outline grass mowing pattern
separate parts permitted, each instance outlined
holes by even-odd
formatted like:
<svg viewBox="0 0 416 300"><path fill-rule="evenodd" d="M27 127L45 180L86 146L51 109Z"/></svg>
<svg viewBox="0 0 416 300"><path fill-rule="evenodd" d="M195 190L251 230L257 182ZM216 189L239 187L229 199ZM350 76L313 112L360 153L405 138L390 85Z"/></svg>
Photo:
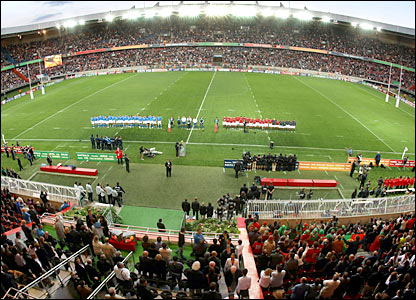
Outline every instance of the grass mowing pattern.
<svg viewBox="0 0 416 300"><path fill-rule="evenodd" d="M178 209L183 198L193 199L196 195L201 201L214 202L221 195L228 192L236 193L243 183L251 184L255 175L272 177L333 179L337 177L344 195L348 197L357 184L349 178L347 173L323 172L313 172L269 173L262 171L248 173L246 177L234 179L232 170L223 171L221 167L225 158L239 158L245 150L253 153L296 153L300 160L346 162L346 148L352 147L355 153L360 149L364 157L374 157L377 151L382 151L382 158L400 158L404 146L409 148L410 158L414 160L415 144L414 109L404 104L398 109L394 108L394 98L388 103L384 103L384 94L363 85L334 80L266 74L218 72L215 76L200 112L205 121L205 130L194 130L187 146L187 158L175 158L174 142L182 140L187 141L190 131L176 128L177 116L196 116L213 75L212 72L166 72L111 75L69 80L47 88L47 95L36 94L33 102L27 96L2 106L2 132L9 141L17 136L21 144L29 143L39 150L69 151L72 158L76 152L102 152L91 149L89 138L91 134L108 135L122 135L124 142L124 147L131 160L131 173L127 174L123 166L112 163L81 162L73 160L67 161L53 161L99 169L99 176L95 182L113 185L118 180L127 191L125 204ZM214 134L214 118L239 115L255 118L259 117L298 121L296 132L250 130L246 134L241 130L227 130L220 128L218 133ZM133 114L137 113L163 116L164 129L160 130L105 128L91 128L90 116ZM85 183L95 179L39 174L32 179L72 186L74 181ZM163 155L140 162L138 149L142 144L146 147L156 147ZM23 160L24 170L19 174L27 180L45 161L37 161L32 168ZM389 177L401 174L411 175L410 171L390 170L386 169L369 174L372 180L379 174ZM163 163L170 158L173 163L173 178L166 179ZM18 170L16 161L2 159L1 167L11 167ZM172 116L175 120L175 127L168 134L166 120ZM275 142L275 148L270 151L268 137Z"/></svg>

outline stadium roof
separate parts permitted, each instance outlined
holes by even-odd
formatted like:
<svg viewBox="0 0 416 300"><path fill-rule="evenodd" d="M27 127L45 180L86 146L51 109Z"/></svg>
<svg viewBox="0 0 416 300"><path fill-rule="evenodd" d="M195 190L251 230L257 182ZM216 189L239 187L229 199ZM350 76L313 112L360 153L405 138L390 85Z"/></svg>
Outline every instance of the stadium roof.
<svg viewBox="0 0 416 300"><path fill-rule="evenodd" d="M265 16L287 17L291 15L296 18L305 19L313 19L336 23L344 23L362 27L364 29L383 31L407 35L414 38L415 34L415 29L352 17L336 14L316 11L297 9L272 6L266 6L257 4L236 4L231 1L221 1L214 3L205 2L198 4L191 4L167 5L159 6L159 3L152 7L144 8L134 8L109 12L92 14L65 19L28 25L4 28L1 29L1 37L6 38L19 34L30 33L45 29L63 26L73 26L87 22L98 22L111 20L115 18L129 19L133 19L141 17L150 17L157 16L166 17L173 13L182 16L195 16L200 14L204 14L212 16L220 15L253 16L259 14Z"/></svg>

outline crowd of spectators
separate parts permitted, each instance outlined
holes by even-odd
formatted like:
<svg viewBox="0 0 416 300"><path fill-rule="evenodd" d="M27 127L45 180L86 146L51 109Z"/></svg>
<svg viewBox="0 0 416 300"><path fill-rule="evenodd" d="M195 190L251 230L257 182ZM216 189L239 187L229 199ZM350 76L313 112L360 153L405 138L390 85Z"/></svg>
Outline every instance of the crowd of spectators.
<svg viewBox="0 0 416 300"><path fill-rule="evenodd" d="M367 223L363 224L358 221L342 226L335 217L330 221L310 224L299 222L294 228L287 225L281 225L276 222L270 226L265 222L261 227L256 218L248 217L245 222L249 232L249 238L260 279L260 285L266 297L273 294L274 298L313 299L356 299L360 298L369 299L412 299L415 293L415 245L414 226L415 218L414 214L402 214L399 218L386 220L373 218Z"/></svg>
<svg viewBox="0 0 416 300"><path fill-rule="evenodd" d="M153 24L130 23L121 21L108 25L97 25L85 30L79 29L56 38L47 39L29 44L24 43L5 47L10 56L18 62L54 54L70 54L78 51L138 44L157 44L191 42L211 42L268 43L279 45L305 47L328 50L389 61L415 68L414 49L396 44L382 41L374 34L365 34L356 29L338 25L329 26L315 22L305 24L292 20L277 22L258 22L246 23L219 21L218 20L194 26L181 22L170 21ZM211 64L213 55L219 53L223 54L223 64L232 66L259 65L308 69L324 72L331 72L384 82L388 82L389 66L336 56L285 50L236 47L176 47L172 48L143 49L98 53L64 58L63 66L48 69L46 73L50 76L114 67L127 67L139 65L186 65L190 66L206 64ZM10 71L2 72L2 84L3 90L20 85L23 81ZM403 86L407 88L414 84L414 74L405 70ZM31 64L31 78L34 82L39 71L38 64ZM393 67L393 77L398 81L400 70ZM27 68L23 67L16 69L27 77ZM10 64L2 53L2 67Z"/></svg>
<svg viewBox="0 0 416 300"><path fill-rule="evenodd" d="M148 281L158 285L166 283L166 280L170 280L170 287L173 288L177 286L181 289L189 289L191 297L195 297L210 293L214 296L219 290L220 280L223 275L229 292L232 293L243 294L248 293L249 283L241 283L239 279L241 276L247 277L247 270L240 268L240 260L242 253L243 247L241 239L236 246L233 244L226 231L217 239L213 239L212 244L208 244L200 230L195 235L192 255L194 259L185 259L180 251L181 257L173 256L172 250L164 243L160 237L152 244L146 235L142 240L143 253L135 267L142 279L136 282L132 287L139 286L143 281ZM146 295L139 291L138 296ZM241 280L244 282L248 278ZM180 234L184 233L183 229Z"/></svg>

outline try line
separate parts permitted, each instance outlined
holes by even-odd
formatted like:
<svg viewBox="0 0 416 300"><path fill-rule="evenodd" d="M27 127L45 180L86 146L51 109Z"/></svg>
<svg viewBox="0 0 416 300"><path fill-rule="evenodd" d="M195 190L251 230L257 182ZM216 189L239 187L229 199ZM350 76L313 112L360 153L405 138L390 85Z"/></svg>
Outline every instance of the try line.
<svg viewBox="0 0 416 300"><path fill-rule="evenodd" d="M137 74L116 82L93 93L88 95L73 103L67 106L53 114L37 123L34 125L28 128L13 138L14 139L18 138L19 137L28 131L39 125L58 114L63 112L69 108L92 96L101 92L113 86L132 78L137 76L141 73L137 73Z"/></svg>
<svg viewBox="0 0 416 300"><path fill-rule="evenodd" d="M201 105L199 109L196 117L196 118L198 122L198 118L201 110L206 98L212 83L217 72L215 71L213 75L209 85L207 89L204 97L202 101ZM190 133L187 139L186 143L187 145L192 134L194 127L193 125L190 132Z"/></svg>
<svg viewBox="0 0 416 300"><path fill-rule="evenodd" d="M249 147L270 148L270 145L252 144L239 144L217 143L204 143L190 142L189 145L195 145L218 146L228 146L245 147ZM347 152L347 149L330 148L310 147L292 146L288 146L274 145L274 148L287 148L292 149L290 148L296 149L328 151L334 151ZM90 142L90 140L70 139L27 139L23 138L18 140L23 141L29 141L52 142ZM150 140L146 141L126 140L123 140L123 143L132 143L155 144L176 144L176 142L162 141L154 141ZM375 153L379 152L385 154L402 154L402 152L393 152L370 150L358 149L354 151L364 152ZM415 153L406 153L410 155L415 155ZM12 140L17 140L15 139L9 139Z"/></svg>
<svg viewBox="0 0 416 300"><path fill-rule="evenodd" d="M371 130L359 120L350 113L343 108L338 104L327 96L322 93L318 90L306 83L301 80L302 79L296 78L298 76L293 76L294 79L300 82L304 85L308 87L326 99L336 106L365 128L366 129L391 150L394 152L395 150L385 142L381 139Z"/></svg>

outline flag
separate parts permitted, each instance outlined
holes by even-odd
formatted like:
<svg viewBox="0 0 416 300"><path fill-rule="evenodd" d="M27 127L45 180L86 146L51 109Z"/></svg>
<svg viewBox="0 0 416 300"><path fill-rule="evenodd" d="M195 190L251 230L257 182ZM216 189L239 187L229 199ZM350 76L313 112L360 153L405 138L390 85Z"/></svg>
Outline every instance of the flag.
<svg viewBox="0 0 416 300"><path fill-rule="evenodd" d="M214 132L217 133L218 129L218 125L216 124L215 123L215 128Z"/></svg>
<svg viewBox="0 0 416 300"><path fill-rule="evenodd" d="M169 119L168 121L168 131L170 134L171 131L171 127Z"/></svg>

